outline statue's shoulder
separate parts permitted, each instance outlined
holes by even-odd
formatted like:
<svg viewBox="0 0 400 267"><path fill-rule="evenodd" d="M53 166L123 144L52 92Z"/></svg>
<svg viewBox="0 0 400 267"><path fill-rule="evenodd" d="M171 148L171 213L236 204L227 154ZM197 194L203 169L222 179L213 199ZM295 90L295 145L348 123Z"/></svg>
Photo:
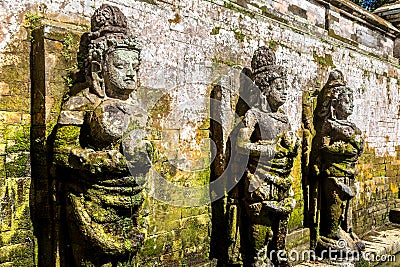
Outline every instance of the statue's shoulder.
<svg viewBox="0 0 400 267"><path fill-rule="evenodd" d="M86 112L91 111L97 106L101 103L101 99L97 95L90 93L88 89L84 89L84 90L80 92L76 95L70 97L63 103L58 121L58 125L81 125L84 123L84 119Z"/></svg>

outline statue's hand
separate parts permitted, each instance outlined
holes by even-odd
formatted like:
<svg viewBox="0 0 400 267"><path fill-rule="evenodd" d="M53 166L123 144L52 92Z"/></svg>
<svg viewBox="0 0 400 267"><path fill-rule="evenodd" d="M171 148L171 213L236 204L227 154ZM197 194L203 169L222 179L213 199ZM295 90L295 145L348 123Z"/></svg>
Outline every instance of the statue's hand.
<svg viewBox="0 0 400 267"><path fill-rule="evenodd" d="M334 154L347 155L352 157L356 155L357 155L358 151L354 146L353 144L349 142L337 141L331 144L327 145L326 144L322 146L322 149L332 154Z"/></svg>
<svg viewBox="0 0 400 267"><path fill-rule="evenodd" d="M261 169L257 169L256 172L257 176L260 177L266 181L273 184L286 191L287 190L290 188L293 182L293 180L291 176L285 177L280 177L276 175L272 174Z"/></svg>
<svg viewBox="0 0 400 267"><path fill-rule="evenodd" d="M287 210L291 212L293 211L296 205L296 200L294 198L290 197L286 198L285 197L284 203L284 207L286 207L286 211Z"/></svg>
<svg viewBox="0 0 400 267"><path fill-rule="evenodd" d="M298 139L298 138L294 132L290 131L285 131L282 137L282 142L283 146L288 147L286 148L291 148L296 146Z"/></svg>
<svg viewBox="0 0 400 267"><path fill-rule="evenodd" d="M296 200L295 199L291 197L288 197L283 200L279 202L275 201L263 201L263 207L264 207L276 213L279 213L283 215L288 215L293 211L296 204Z"/></svg>
<svg viewBox="0 0 400 267"><path fill-rule="evenodd" d="M277 156L289 156L293 157L297 155L298 149L300 144L299 143L299 138L294 132L290 131L285 131L278 137L277 148Z"/></svg>
<svg viewBox="0 0 400 267"><path fill-rule="evenodd" d="M152 160L154 156L154 146L150 141L146 140L141 140L134 144L136 145L128 146L124 146L124 154L126 158L128 166L131 172L138 173L146 173L152 165Z"/></svg>
<svg viewBox="0 0 400 267"><path fill-rule="evenodd" d="M363 151L364 147L364 140L361 134L356 134L351 137L350 142L357 150L360 155Z"/></svg>

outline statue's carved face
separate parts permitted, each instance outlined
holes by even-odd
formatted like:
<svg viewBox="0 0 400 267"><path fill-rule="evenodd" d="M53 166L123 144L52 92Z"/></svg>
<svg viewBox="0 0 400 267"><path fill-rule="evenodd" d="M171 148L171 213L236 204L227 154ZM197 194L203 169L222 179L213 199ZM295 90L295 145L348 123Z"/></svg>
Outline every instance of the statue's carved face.
<svg viewBox="0 0 400 267"><path fill-rule="evenodd" d="M338 119L347 119L353 112L354 105L353 102L353 97L352 93L348 92L349 93L343 93L339 95L337 100L333 103L333 107L335 111L336 117Z"/></svg>
<svg viewBox="0 0 400 267"><path fill-rule="evenodd" d="M108 54L105 61L104 77L104 81L106 86L106 93L108 97L126 100L133 91L137 89L137 73L139 65L139 56L137 52L132 50L122 49L118 49Z"/></svg>
<svg viewBox="0 0 400 267"><path fill-rule="evenodd" d="M287 94L287 85L283 77L277 77L279 78L275 78L270 84L270 87L266 90L268 103L273 111L275 111L282 105L286 102Z"/></svg>

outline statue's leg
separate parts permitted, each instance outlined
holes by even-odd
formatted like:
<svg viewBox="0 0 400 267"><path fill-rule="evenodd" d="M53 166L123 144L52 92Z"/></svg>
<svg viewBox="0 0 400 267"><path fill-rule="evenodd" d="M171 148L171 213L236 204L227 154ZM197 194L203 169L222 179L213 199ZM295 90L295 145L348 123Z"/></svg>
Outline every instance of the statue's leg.
<svg viewBox="0 0 400 267"><path fill-rule="evenodd" d="M345 206L345 210L344 215L343 222L341 226L343 230L349 233L353 232L352 231L352 199L351 199L344 202Z"/></svg>
<svg viewBox="0 0 400 267"><path fill-rule="evenodd" d="M345 207L345 214L344 221L342 227L346 232L350 233L353 231L352 226L352 214L353 202L353 198L348 199L350 200L345 201L346 206ZM351 188L353 192L356 192L355 184L354 183L354 179L349 178L345 178L346 182L347 185Z"/></svg>
<svg viewBox="0 0 400 267"><path fill-rule="evenodd" d="M267 247L273 235L271 226L267 225L252 223L250 226L249 245L250 250L249 261L251 261L251 266L258 262L264 264L269 262L270 255L268 253Z"/></svg>
<svg viewBox="0 0 400 267"><path fill-rule="evenodd" d="M270 241L271 241L273 234L271 219L272 219L272 215L268 213L261 209L262 205L261 203L255 203L251 205L251 209L247 204L247 231L246 242L243 244L244 248L244 255L243 260L244 266L260 266L263 264L268 264L263 266L268 266L270 261L267 248ZM254 213L254 206L259 208L260 213Z"/></svg>
<svg viewBox="0 0 400 267"><path fill-rule="evenodd" d="M344 223L345 223L345 227L343 228L346 232L350 234L350 236L355 243L357 249L361 251L366 249L365 248L365 244L356 234L353 230L352 214L353 208L353 199L355 198L352 198L346 201L346 215ZM352 178L346 178L348 183L349 187L352 188L353 192L356 192L356 188L354 179Z"/></svg>
<svg viewBox="0 0 400 267"><path fill-rule="evenodd" d="M236 194L231 194L233 195L228 197L227 209L228 223L228 242L227 246L228 252L227 250L228 256L228 264L235 264L240 262L240 251L239 253L240 245L240 236L239 227L241 227L241 213L238 199ZM233 190L236 191L238 190Z"/></svg>
<svg viewBox="0 0 400 267"><path fill-rule="evenodd" d="M320 235L325 237L334 239L336 240L340 238L339 234L340 226L340 219L342 215L343 209L343 202L340 197L341 192L339 192L339 188L337 186L337 182L335 177L324 177L322 182L321 191L321 210L320 231Z"/></svg>
<svg viewBox="0 0 400 267"><path fill-rule="evenodd" d="M288 261L287 257L286 246L286 239L287 231L288 227L289 215L281 215L277 214L273 217L277 218L273 221L272 228L273 236L271 241L268 245L268 252L274 265L280 267L287 266L291 266Z"/></svg>

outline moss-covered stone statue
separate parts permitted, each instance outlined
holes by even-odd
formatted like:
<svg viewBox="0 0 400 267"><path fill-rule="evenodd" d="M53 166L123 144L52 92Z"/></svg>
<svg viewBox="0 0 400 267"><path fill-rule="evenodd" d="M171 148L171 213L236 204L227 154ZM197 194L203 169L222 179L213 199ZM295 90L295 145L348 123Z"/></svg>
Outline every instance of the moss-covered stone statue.
<svg viewBox="0 0 400 267"><path fill-rule="evenodd" d="M55 132L54 155L55 176L62 186L66 210L66 221L70 246L77 266L117 266L116 264L129 262L130 258L136 253L144 237L138 228L138 216L142 202L142 187L138 185L138 179L144 180L151 164L148 153L151 148L149 142L144 140L147 116L137 100L138 72L140 61L140 48L135 38L128 34L126 16L117 8L106 4L96 10L91 20L91 32L82 36L79 59L81 59L81 84L79 92L71 92L69 97L64 101Z"/></svg>
<svg viewBox="0 0 400 267"><path fill-rule="evenodd" d="M364 249L364 245L353 231L352 226L352 218L351 213L352 209L351 202L356 193L355 183L356 169L356 163L358 158L363 151L364 141L361 135L361 131L347 118L353 113L353 93L351 89L346 86L343 75L339 70L335 70L330 73L328 81L319 94L316 109L314 113L314 121L316 133L313 143L313 151L317 154L314 169L319 181L319 201L320 213L319 234L317 242L317 248L321 253L323 250L334 249L340 251L351 250L355 251Z"/></svg>
<svg viewBox="0 0 400 267"><path fill-rule="evenodd" d="M286 102L287 88L285 73L281 66L276 65L274 52L266 47L260 47L255 52L251 62L254 81L260 90L259 95L252 99L257 99L246 113L244 117L244 128L240 129L238 139L238 153L249 154L249 160L244 178L243 197L244 201L242 209L245 213L241 223L243 259L245 266L262 266L257 264L272 262L276 266L290 266L284 254L288 220L295 205L295 200L291 189L292 181L291 173L294 159L298 154L299 141L297 135L291 131L287 116L278 108Z"/></svg>

